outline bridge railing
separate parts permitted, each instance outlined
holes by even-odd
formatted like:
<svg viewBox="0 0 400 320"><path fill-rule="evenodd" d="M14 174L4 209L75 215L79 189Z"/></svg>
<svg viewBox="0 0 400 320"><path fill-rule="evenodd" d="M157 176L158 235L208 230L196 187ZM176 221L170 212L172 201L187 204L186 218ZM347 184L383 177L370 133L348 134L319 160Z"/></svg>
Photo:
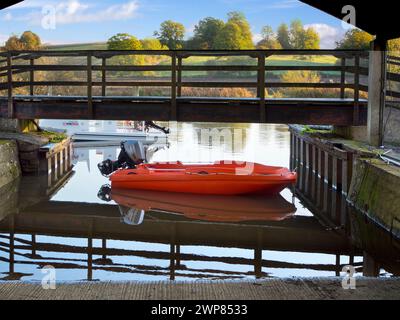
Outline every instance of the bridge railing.
<svg viewBox="0 0 400 320"><path fill-rule="evenodd" d="M131 89L136 87L167 88L168 92L161 90L149 96L165 96L170 99L172 119L176 114L177 99L188 94L187 88L209 90L208 97L219 97L216 89L229 88L242 88L260 104L260 119L266 119L266 100L279 90L295 90L289 98L324 97L324 92L329 97L342 99L349 97L354 99L354 119L358 119L360 94L366 96L368 89L367 84L360 79L368 75L367 63L363 61L369 57L367 51L310 50L251 50L229 51L186 51L158 50L120 51L94 50L92 51L14 51L0 53L0 91L8 97L9 117L13 115L13 99L18 95L34 96L41 92L38 87L75 87L75 90L58 91L54 96L67 96L72 91L87 99L89 115L93 113L93 97L114 96L107 91L116 87ZM290 72L305 72L303 71L325 74L324 78L311 83L307 78L297 78L297 81L285 80L275 75ZM190 61L197 58L215 58L216 63L195 64ZM314 56L330 56L336 58L328 62L312 62ZM127 59L127 57L149 57L147 56L160 57L151 63L138 59ZM50 75L55 72L65 72L64 79L56 79ZM292 96L303 89L307 90L306 96ZM209 77L214 73L224 73L225 77ZM202 73L204 76L190 76L190 73ZM118 76L117 73L129 73L129 76ZM75 59L78 63L72 64L68 59ZM139 72L143 75L139 77L132 75ZM229 91L233 98L241 98L236 96ZM50 63L42 59L53 59ZM150 77L146 73L158 74ZM245 78L238 74L246 74ZM224 97L229 98L225 92ZM232 58L237 58L231 63ZM51 95L47 90L47 95Z"/></svg>

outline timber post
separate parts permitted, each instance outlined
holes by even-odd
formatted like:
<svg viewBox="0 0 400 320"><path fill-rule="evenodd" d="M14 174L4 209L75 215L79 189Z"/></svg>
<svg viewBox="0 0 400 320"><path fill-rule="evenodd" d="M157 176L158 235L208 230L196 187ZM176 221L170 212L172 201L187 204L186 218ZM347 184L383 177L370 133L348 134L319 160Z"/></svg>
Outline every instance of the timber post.
<svg viewBox="0 0 400 320"><path fill-rule="evenodd" d="M383 115L385 103L386 71L386 54L387 40L381 40L377 38L376 40L372 42L369 60L368 96L368 118L367 122L368 134L368 141L371 146L379 146L383 144Z"/></svg>

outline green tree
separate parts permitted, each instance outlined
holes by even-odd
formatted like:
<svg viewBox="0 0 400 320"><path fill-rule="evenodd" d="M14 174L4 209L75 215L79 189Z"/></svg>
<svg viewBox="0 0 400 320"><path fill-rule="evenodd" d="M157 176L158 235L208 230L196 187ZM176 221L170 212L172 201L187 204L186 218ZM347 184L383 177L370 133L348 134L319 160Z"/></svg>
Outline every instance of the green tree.
<svg viewBox="0 0 400 320"><path fill-rule="evenodd" d="M304 39L304 49L319 49L320 47L320 37L318 33L316 32L314 28L311 27L305 30Z"/></svg>
<svg viewBox="0 0 400 320"><path fill-rule="evenodd" d="M142 40L141 39L142 49L145 50L169 50L169 48L161 43L158 39L150 38L146 38ZM144 63L148 65L154 65L158 64L162 61L165 60L165 57L157 55L146 55L142 58L144 59ZM156 73L152 71L147 71L142 74L146 75L155 75Z"/></svg>
<svg viewBox="0 0 400 320"><path fill-rule="evenodd" d="M261 33L262 39L257 43L256 48L259 49L282 49L282 47L277 39L272 27L267 25L263 27Z"/></svg>
<svg viewBox="0 0 400 320"><path fill-rule="evenodd" d="M168 50L169 48L165 45L162 44L158 39L152 38L146 38L140 41L143 49L144 50Z"/></svg>
<svg viewBox="0 0 400 320"><path fill-rule="evenodd" d="M23 50L24 48L23 44L17 36L14 35L10 37L9 38L5 43L4 48L4 50L10 51L15 50Z"/></svg>
<svg viewBox="0 0 400 320"><path fill-rule="evenodd" d="M107 42L107 46L109 50L142 50L142 44L137 38L132 35L125 33L118 33L110 38ZM140 65L144 64L144 57L141 55L123 55L121 56L114 57L110 59L111 63L122 65Z"/></svg>
<svg viewBox="0 0 400 320"><path fill-rule="evenodd" d="M388 51L392 54L396 56L400 56L400 38L396 38L388 41Z"/></svg>
<svg viewBox="0 0 400 320"><path fill-rule="evenodd" d="M142 45L140 41L135 37L129 34L125 33L118 33L110 38L107 42L107 46L109 50L140 50L142 49Z"/></svg>
<svg viewBox="0 0 400 320"><path fill-rule="evenodd" d="M210 17L208 17L199 21L199 22L195 27L194 32L194 36L187 42L187 47L191 49L215 49L216 45L215 44L216 38L223 28L225 24L222 20Z"/></svg>
<svg viewBox="0 0 400 320"><path fill-rule="evenodd" d="M278 29L278 34L277 38L283 49L319 49L320 45L320 38L318 33L312 27L306 28L302 24L301 20L296 19L291 22L290 30L286 24L281 24Z"/></svg>
<svg viewBox="0 0 400 320"><path fill-rule="evenodd" d="M364 49L366 50L370 48L370 44L374 39L374 37L366 32L363 31L358 29L353 28L347 31L344 37L341 41L337 42L336 41L337 49Z"/></svg>
<svg viewBox="0 0 400 320"><path fill-rule="evenodd" d="M215 40L215 49L235 50L236 49L254 49L254 44L252 40L252 35L250 25L245 17L242 13L236 12L232 12L228 14L228 20L227 22L218 34Z"/></svg>
<svg viewBox="0 0 400 320"><path fill-rule="evenodd" d="M26 31L21 35L20 40L22 44L23 42L24 47L28 50L35 50L39 49L42 46L40 37L36 34L31 31Z"/></svg>
<svg viewBox="0 0 400 320"><path fill-rule="evenodd" d="M290 39L291 47L294 49L304 49L305 35L305 31L302 23L300 20L296 19L291 22L290 29Z"/></svg>
<svg viewBox="0 0 400 320"><path fill-rule="evenodd" d="M289 28L288 28L287 24L283 23L278 27L277 34L277 39L283 49L292 49L290 38Z"/></svg>
<svg viewBox="0 0 400 320"><path fill-rule="evenodd" d="M216 39L215 46L216 49L227 50L236 50L243 49L241 46L241 40L242 40L240 35L241 31L239 26L237 24L231 23L227 23L218 35Z"/></svg>
<svg viewBox="0 0 400 320"><path fill-rule="evenodd" d="M171 49L181 49L183 46L183 41L185 34L185 27L181 23L175 22L171 20L167 20L162 23L159 31L155 31L154 34L162 44L166 46Z"/></svg>

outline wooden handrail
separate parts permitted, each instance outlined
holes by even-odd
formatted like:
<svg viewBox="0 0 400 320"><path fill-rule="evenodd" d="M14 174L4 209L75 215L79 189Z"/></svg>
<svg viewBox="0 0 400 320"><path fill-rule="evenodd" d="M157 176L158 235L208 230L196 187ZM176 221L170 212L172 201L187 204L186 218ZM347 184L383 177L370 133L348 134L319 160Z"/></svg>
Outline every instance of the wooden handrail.
<svg viewBox="0 0 400 320"><path fill-rule="evenodd" d="M297 66L271 65L265 64L266 71L324 71L339 72L343 71L350 73L355 73L355 67L351 66L313 66L307 65ZM182 71L257 71L259 67L256 65L182 65L176 67ZM87 65L46 65L36 64L34 65L12 65L12 70L24 72L31 71L87 71ZM92 71L102 71L103 69L107 71L170 71L173 69L168 65L129 65L125 66L121 65L107 65L103 67L102 65L92 65ZM360 74L364 75L368 75L368 69L364 67L360 67ZM0 68L0 71L5 71L9 69L5 66Z"/></svg>

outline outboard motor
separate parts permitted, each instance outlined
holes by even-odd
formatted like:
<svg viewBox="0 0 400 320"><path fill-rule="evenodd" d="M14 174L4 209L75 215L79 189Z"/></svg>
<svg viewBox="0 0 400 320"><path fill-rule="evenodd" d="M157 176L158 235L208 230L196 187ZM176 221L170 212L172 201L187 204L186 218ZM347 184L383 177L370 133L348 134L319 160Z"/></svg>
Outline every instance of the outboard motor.
<svg viewBox="0 0 400 320"><path fill-rule="evenodd" d="M149 129L152 128L160 131L166 134L169 134L170 132L169 128L159 126L152 121L145 121L145 131L148 132L149 132Z"/></svg>
<svg viewBox="0 0 400 320"><path fill-rule="evenodd" d="M109 159L102 162L97 165L100 171L104 176L108 176L115 171L121 168L134 168L138 165L146 161L145 150L142 143L138 141L134 140L125 141L121 142L121 151L116 162Z"/></svg>
<svg viewBox="0 0 400 320"><path fill-rule="evenodd" d="M112 200L111 195L111 186L108 184L104 184L100 189L97 195L99 199L106 202L110 202Z"/></svg>
<svg viewBox="0 0 400 320"><path fill-rule="evenodd" d="M145 211L142 209L135 208L131 208L124 206L118 205L121 216L121 222L122 222L128 225L133 225L133 226L142 224L145 216Z"/></svg>

